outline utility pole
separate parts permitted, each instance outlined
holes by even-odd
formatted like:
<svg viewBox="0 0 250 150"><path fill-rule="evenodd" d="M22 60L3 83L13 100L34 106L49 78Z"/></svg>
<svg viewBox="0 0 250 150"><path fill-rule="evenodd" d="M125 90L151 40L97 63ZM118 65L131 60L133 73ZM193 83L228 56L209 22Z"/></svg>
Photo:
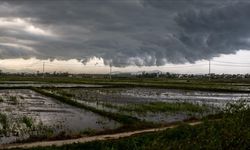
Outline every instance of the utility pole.
<svg viewBox="0 0 250 150"><path fill-rule="evenodd" d="M111 81L112 77L111 75L112 73L112 65L110 63L110 71L109 76Z"/></svg>
<svg viewBox="0 0 250 150"><path fill-rule="evenodd" d="M45 76L45 62L43 62L43 79Z"/></svg>
<svg viewBox="0 0 250 150"><path fill-rule="evenodd" d="M209 60L209 80L211 80L211 60Z"/></svg>
<svg viewBox="0 0 250 150"><path fill-rule="evenodd" d="M211 61L209 59L209 76L211 73Z"/></svg>

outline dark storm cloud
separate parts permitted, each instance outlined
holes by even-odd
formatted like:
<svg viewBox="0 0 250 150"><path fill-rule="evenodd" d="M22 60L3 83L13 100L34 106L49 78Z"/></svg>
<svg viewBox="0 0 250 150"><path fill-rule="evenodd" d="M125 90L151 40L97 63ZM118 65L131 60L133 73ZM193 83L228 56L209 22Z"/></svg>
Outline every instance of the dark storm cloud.
<svg viewBox="0 0 250 150"><path fill-rule="evenodd" d="M177 63L194 62L201 59L209 59L220 54L225 54L234 53L240 49L250 49L250 28L250 3L244 0L213 0L209 1L193 0L88 0L1 0L0 3L0 54L1 58L13 58L22 57L24 58L35 57L43 59L70 59L75 58L86 62L92 57L96 57L103 58L106 64L111 63L116 66L136 65L140 66L163 65L167 63Z"/></svg>

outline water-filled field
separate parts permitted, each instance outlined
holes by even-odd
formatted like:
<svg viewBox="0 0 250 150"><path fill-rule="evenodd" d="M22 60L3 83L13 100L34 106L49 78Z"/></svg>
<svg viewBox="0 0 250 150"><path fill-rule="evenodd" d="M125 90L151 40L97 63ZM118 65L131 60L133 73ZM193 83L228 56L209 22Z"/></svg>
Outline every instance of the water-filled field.
<svg viewBox="0 0 250 150"><path fill-rule="evenodd" d="M250 95L246 93L226 93L210 92L198 91L176 90L165 89L151 88L80 88L76 89L68 88L60 88L58 89L48 89L49 92L71 98L72 100L85 105L109 112L120 113L128 115L139 118L141 120L157 123L169 123L177 121L180 121L194 117L199 118L211 114L215 113L224 108L225 108L227 103L243 100L250 101Z"/></svg>
<svg viewBox="0 0 250 150"><path fill-rule="evenodd" d="M128 126L126 119L130 117L135 118L143 125L143 123L162 125L194 118L201 118L210 114L214 114L220 111L226 107L227 103L233 103L238 101L245 100L248 104L250 101L250 94L246 93L226 93L184 90L180 90L153 88L119 88L103 87L98 85L94 86L75 87L75 85L66 85L60 84L64 86L58 86L36 89L37 92L27 89L11 89L0 90L0 144L10 143L20 141L40 138L45 139L63 137L74 137L102 131L107 131L111 129L116 129L124 125ZM39 94L39 90L44 91L46 96ZM132 123L138 123L134 119ZM82 106L78 107L79 103ZM60 98L64 99L63 102Z"/></svg>
<svg viewBox="0 0 250 150"><path fill-rule="evenodd" d="M117 103L134 103L157 102L186 102L202 104L206 104L214 106L223 107L229 102L234 102L243 99L249 101L250 99L250 93L246 93L214 92L201 91L187 90L161 89L157 88L83 88L73 89L67 88L69 89L63 89L57 90L58 93L62 93L67 94L72 96L76 99L80 99L86 101L99 101Z"/></svg>
<svg viewBox="0 0 250 150"><path fill-rule="evenodd" d="M81 109L67 105L56 100L48 97L43 96L31 90L26 90L0 90L0 144L14 142L18 140L22 140L27 139L30 137L35 137L37 138L47 136L55 136L63 134L64 136L69 135L73 135L86 132L95 131L102 131L108 129L112 129L116 128L120 126L120 124L112 120L103 117L96 114L92 112Z"/></svg>

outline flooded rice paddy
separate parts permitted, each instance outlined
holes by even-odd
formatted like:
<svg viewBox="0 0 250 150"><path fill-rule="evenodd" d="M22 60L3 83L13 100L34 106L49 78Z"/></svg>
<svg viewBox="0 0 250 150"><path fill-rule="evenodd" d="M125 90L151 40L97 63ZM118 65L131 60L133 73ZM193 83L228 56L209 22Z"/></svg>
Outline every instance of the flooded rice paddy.
<svg viewBox="0 0 250 150"><path fill-rule="evenodd" d="M234 93L224 92L226 93L218 92L195 91L189 90L183 90L165 89L143 88L87 88L71 89L62 89L56 90L56 92L64 94L73 96L73 98L82 100L90 102L96 101L101 102L107 102L124 104L131 103L136 103L159 102L186 102L198 104L204 104L219 107L224 107L228 103L235 102L241 100L245 100L249 102L250 100L250 93Z"/></svg>
<svg viewBox="0 0 250 150"><path fill-rule="evenodd" d="M116 128L120 126L120 124L114 121L107 118L102 117L92 112L81 109L64 104L56 100L41 95L31 90L0 90L0 144L10 143L18 140L22 140L27 139L31 136L54 136L62 134L68 135L72 135L85 132L94 131L102 131L108 129L112 129Z"/></svg>
<svg viewBox="0 0 250 150"><path fill-rule="evenodd" d="M91 88L73 89L67 88L65 89L55 89L51 90L51 92L68 97L77 102L102 110L110 112L121 113L135 117L145 121L160 123L167 123L184 120L193 117L200 117L217 112L221 109L225 108L227 103L233 103L243 99L249 102L250 100L250 94L246 93L221 93L215 92L193 91L180 90L149 88Z"/></svg>
<svg viewBox="0 0 250 150"><path fill-rule="evenodd" d="M97 85L93 86L83 85L77 88L69 88L77 86L73 84L54 84L54 87L60 88L44 88L44 90L53 94L69 98L73 101L99 110L115 114L121 114L134 117L147 122L164 124L189 119L193 117L200 118L209 114L213 114L226 107L226 103L232 103L243 100L250 104L250 93L225 93L213 92L195 91L181 90L150 88L114 88L104 87ZM49 97L44 96L28 89L13 89L9 90L0 90L0 144L5 144L32 138L60 136L71 136L93 132L103 131L109 129L115 129L123 125L122 124L101 116L90 111L71 106ZM34 83L26 83L25 86L33 86ZM38 87L43 87L42 84L34 84ZM14 86L22 86L22 82Z"/></svg>

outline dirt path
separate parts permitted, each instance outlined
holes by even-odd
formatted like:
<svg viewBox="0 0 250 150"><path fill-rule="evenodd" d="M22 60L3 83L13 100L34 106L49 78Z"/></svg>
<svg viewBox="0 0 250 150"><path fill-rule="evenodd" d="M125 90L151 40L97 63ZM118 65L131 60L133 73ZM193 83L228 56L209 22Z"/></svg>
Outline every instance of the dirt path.
<svg viewBox="0 0 250 150"><path fill-rule="evenodd" d="M153 132L160 131L168 129L177 127L177 125L172 125L172 126L157 128L141 130L134 131L121 133L112 134L104 135L100 135L88 137L84 137L76 139L63 140L51 141L47 141L37 142L16 144L4 145L0 145L0 149L4 149L21 148L28 148L37 147L56 146L60 146L70 144L79 143L83 143L95 141L111 140L116 139L133 136L133 135L137 134ZM199 121L197 122L187 123L192 126L197 125L203 123Z"/></svg>

